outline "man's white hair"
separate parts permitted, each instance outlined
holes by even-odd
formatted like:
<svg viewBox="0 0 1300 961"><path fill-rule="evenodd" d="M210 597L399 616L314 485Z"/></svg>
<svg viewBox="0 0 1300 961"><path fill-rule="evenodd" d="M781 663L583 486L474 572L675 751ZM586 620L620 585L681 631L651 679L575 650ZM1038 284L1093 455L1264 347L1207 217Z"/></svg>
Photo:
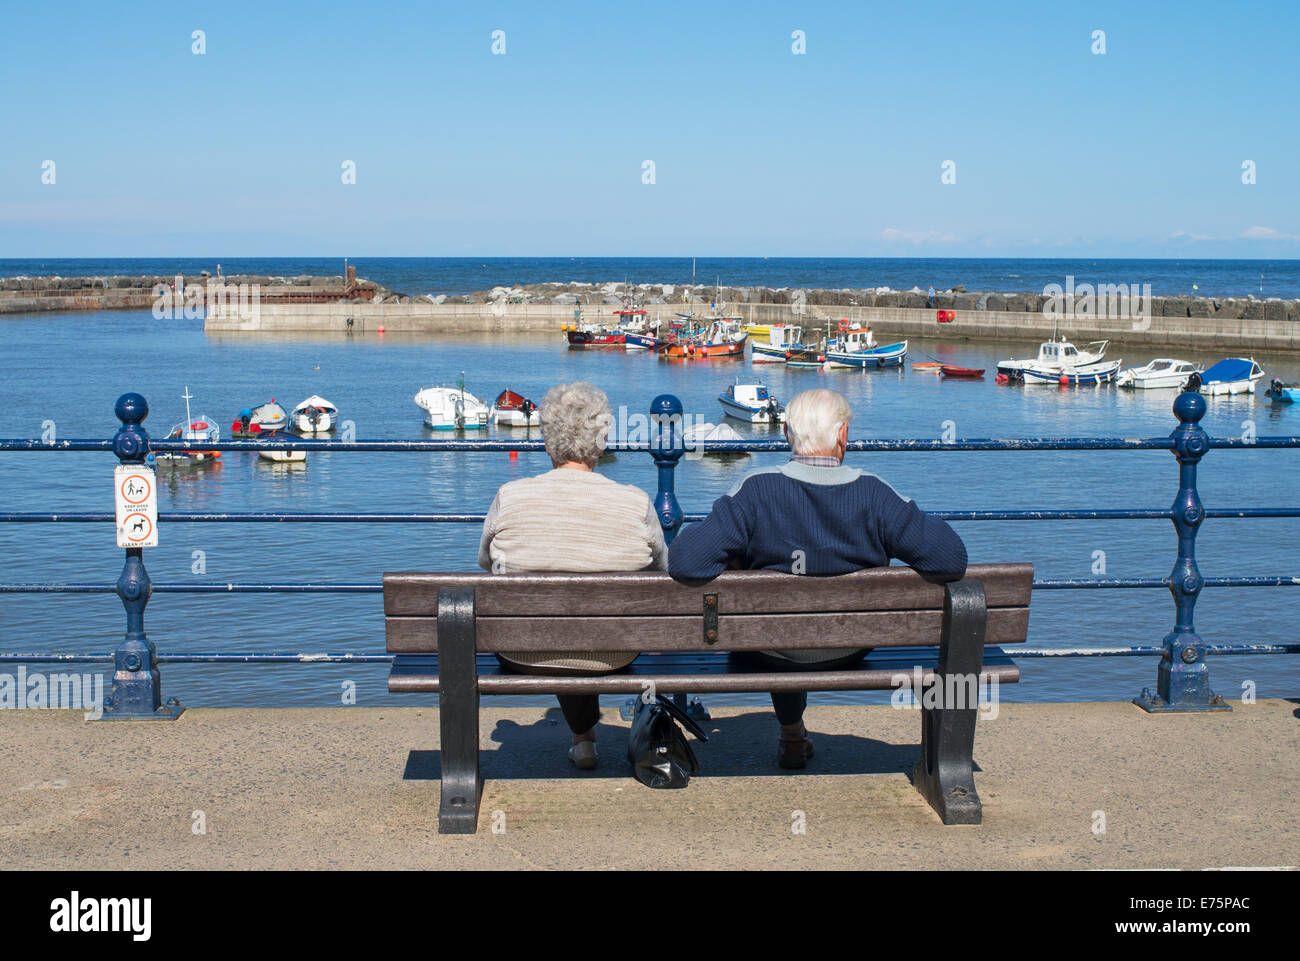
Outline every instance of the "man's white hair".
<svg viewBox="0 0 1300 961"><path fill-rule="evenodd" d="M827 454L836 448L840 427L852 420L852 409L845 397L839 393L828 389L811 389L796 394L787 405L786 431L793 453L806 455Z"/></svg>
<svg viewBox="0 0 1300 961"><path fill-rule="evenodd" d="M574 382L556 385L547 392L540 406L540 418L546 450L555 466L578 461L593 467L606 448L608 436L614 424L614 419L606 394L589 382Z"/></svg>

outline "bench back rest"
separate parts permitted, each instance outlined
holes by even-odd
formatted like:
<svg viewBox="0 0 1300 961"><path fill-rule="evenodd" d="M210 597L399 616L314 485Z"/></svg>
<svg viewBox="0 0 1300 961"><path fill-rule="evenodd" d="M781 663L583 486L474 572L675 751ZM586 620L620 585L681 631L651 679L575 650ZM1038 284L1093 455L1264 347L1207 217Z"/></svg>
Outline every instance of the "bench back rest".
<svg viewBox="0 0 1300 961"><path fill-rule="evenodd" d="M438 592L440 588L474 589L477 650L488 652L559 651L574 650L666 652L670 651L796 649L939 645L946 589L943 583L928 580L909 568L887 566L834 577L811 577L763 571L728 571L704 585L679 584L663 572L490 574L486 573L388 573L382 578L388 653L424 654L437 652ZM986 644L1014 644L1026 640L1033 569L1031 563L969 566L966 578L982 581L987 607Z"/></svg>

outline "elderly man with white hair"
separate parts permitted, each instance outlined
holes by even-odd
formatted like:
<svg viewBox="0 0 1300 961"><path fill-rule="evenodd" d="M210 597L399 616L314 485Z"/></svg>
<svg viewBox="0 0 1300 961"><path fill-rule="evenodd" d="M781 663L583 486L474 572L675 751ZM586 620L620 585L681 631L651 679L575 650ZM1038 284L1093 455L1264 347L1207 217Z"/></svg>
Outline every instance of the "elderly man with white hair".
<svg viewBox="0 0 1300 961"><path fill-rule="evenodd" d="M846 399L836 391L817 389L799 393L788 403L785 433L793 453L786 464L749 473L726 495L716 500L707 519L683 529L673 542L669 570L677 581L709 581L730 566L827 577L890 564L892 558L941 580L958 580L964 575L968 557L963 542L946 522L929 516L876 475L843 465L852 411ZM772 692L772 701L780 726L778 762L782 768L803 768L814 751L803 722L806 694ZM833 669L855 665L870 649L868 637L862 647L831 651L770 651L750 656L772 669Z"/></svg>
<svg viewBox="0 0 1300 961"><path fill-rule="evenodd" d="M545 447L555 469L541 475L509 482L499 489L485 521L479 551L479 564L495 573L552 571L565 572L605 572L666 569L666 551L662 528L646 493L637 487L620 484L593 471L605 448L614 419L606 395L590 383L576 382L554 386L541 402L540 415ZM497 656L512 669L533 674L606 674L620 669L636 658L636 652L518 652ZM574 736L568 757L584 771L597 765L595 728L600 715L597 695L559 695L560 708Z"/></svg>

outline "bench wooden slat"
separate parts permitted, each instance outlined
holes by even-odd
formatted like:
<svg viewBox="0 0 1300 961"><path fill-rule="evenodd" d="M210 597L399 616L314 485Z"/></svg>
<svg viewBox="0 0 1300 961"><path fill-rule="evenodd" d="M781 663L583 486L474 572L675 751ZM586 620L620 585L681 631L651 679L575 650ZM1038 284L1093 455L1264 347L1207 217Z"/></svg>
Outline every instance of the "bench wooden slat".
<svg viewBox="0 0 1300 961"><path fill-rule="evenodd" d="M938 645L943 612L928 610L825 613L719 615L717 643L705 642L702 615L661 617L477 617L476 640L478 650L496 652L589 650L640 651L808 649L860 646L870 647ZM388 617L386 622L387 650L391 653L434 653L438 648L436 617ZM1026 641L1030 609L1017 607L988 610L986 644L1012 644Z"/></svg>
<svg viewBox="0 0 1300 961"><path fill-rule="evenodd" d="M755 672L749 664L738 668L749 673L730 674L732 661L723 654L697 655L692 654L644 655L618 674L594 676L536 676L511 673L490 656L478 658L478 687L483 694L639 694L650 681L663 693L736 693L784 690L845 691L891 689L898 674L911 676L914 665L921 667L923 680L932 676L937 666L937 654L932 651L872 652L857 670L769 672ZM409 655L396 658L388 680L391 693L438 693L437 656ZM986 650L981 678L984 683L995 677L999 683L1018 683L1020 670L1004 652L994 648Z"/></svg>
<svg viewBox="0 0 1300 961"><path fill-rule="evenodd" d="M798 577L766 571L727 571L706 585L682 585L660 572L581 574L513 574L502 577L483 573L386 573L383 578L385 615L399 617L436 617L438 587L473 587L478 617L530 617L596 615L614 612L630 615L699 615L704 593L718 593L720 612L735 614L942 609L945 585L927 580L909 568L889 566L833 577ZM1025 607L1030 603L1033 572L1032 564L971 565L965 576L983 582L988 608Z"/></svg>

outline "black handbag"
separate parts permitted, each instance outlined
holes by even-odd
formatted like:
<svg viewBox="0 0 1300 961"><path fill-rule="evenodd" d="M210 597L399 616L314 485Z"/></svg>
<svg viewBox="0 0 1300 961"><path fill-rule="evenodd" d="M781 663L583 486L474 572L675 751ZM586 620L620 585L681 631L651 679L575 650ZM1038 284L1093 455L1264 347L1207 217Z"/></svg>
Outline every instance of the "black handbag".
<svg viewBox="0 0 1300 961"><path fill-rule="evenodd" d="M656 694L653 700L638 696L628 741L628 757L637 780L651 788L660 789L677 789L686 787L692 775L699 772L698 761L687 739L675 722L679 721L698 740L707 742L708 736L689 715L670 700Z"/></svg>

